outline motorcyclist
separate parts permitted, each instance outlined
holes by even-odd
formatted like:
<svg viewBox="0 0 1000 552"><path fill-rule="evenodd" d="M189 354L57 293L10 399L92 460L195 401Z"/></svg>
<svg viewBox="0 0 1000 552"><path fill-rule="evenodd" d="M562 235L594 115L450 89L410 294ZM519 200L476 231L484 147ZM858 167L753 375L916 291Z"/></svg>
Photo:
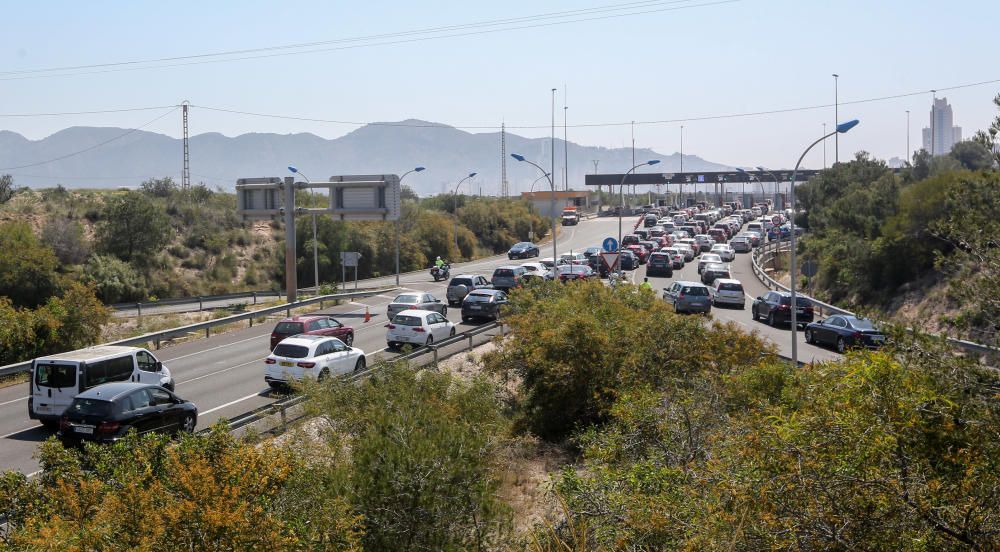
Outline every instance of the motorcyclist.
<svg viewBox="0 0 1000 552"><path fill-rule="evenodd" d="M439 269L441 269L445 264L445 263L440 256L437 256L435 262L435 267Z"/></svg>
<svg viewBox="0 0 1000 552"><path fill-rule="evenodd" d="M652 285L648 282L648 277L646 277L639 287L642 289L652 291L653 289Z"/></svg>

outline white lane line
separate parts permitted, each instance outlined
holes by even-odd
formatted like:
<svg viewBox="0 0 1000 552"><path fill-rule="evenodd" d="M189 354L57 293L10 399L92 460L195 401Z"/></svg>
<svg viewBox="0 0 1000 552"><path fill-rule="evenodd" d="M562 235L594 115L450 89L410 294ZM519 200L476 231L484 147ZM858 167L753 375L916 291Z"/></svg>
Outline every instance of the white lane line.
<svg viewBox="0 0 1000 552"><path fill-rule="evenodd" d="M15 431L4 435L0 436L0 439L5 439L18 434L32 430L36 429L40 429L44 427L38 424Z"/></svg>
<svg viewBox="0 0 1000 552"><path fill-rule="evenodd" d="M0 403L0 407L17 402L28 399L28 396L18 398Z"/></svg>
<svg viewBox="0 0 1000 552"><path fill-rule="evenodd" d="M266 336L260 336L249 338L218 346L173 358L171 359L167 359L167 362L171 362L179 360L212 351L228 347L249 341L261 339Z"/></svg>
<svg viewBox="0 0 1000 552"><path fill-rule="evenodd" d="M226 372L236 368L262 362L267 357L261 357L261 358L240 364L236 365L200 376L180 382L176 382L177 386L189 383L213 376Z"/></svg>
<svg viewBox="0 0 1000 552"><path fill-rule="evenodd" d="M199 417L203 416L222 409L236 404L253 398L261 396L260 392L255 393L229 402L211 409L198 413Z"/></svg>

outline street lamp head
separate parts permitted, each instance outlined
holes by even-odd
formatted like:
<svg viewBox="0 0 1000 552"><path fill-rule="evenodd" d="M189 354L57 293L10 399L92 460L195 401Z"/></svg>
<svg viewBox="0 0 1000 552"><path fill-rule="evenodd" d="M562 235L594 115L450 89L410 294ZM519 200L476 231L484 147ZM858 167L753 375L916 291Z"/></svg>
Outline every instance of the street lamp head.
<svg viewBox="0 0 1000 552"><path fill-rule="evenodd" d="M475 172L471 172L468 176L468 178L471 178L476 176L478 174Z"/></svg>
<svg viewBox="0 0 1000 552"><path fill-rule="evenodd" d="M520 162L521 162L525 161L525 157L522 155L515 153L511 153L511 157Z"/></svg>
<svg viewBox="0 0 1000 552"><path fill-rule="evenodd" d="M855 119L837 125L836 130L839 133L845 133L847 132L859 124L859 120Z"/></svg>
<svg viewBox="0 0 1000 552"><path fill-rule="evenodd" d="M758 171L763 172L765 171L765 168L761 166L758 166L756 167Z"/></svg>
<svg viewBox="0 0 1000 552"><path fill-rule="evenodd" d="M298 173L298 169L294 166L290 165L286 168L292 173Z"/></svg>
<svg viewBox="0 0 1000 552"><path fill-rule="evenodd" d="M416 172L420 172L426 169L424 168L426 167L419 166L412 169Z"/></svg>
<svg viewBox="0 0 1000 552"><path fill-rule="evenodd" d="M660 163L660 160L651 160L646 163L648 165L654 165Z"/></svg>
<svg viewBox="0 0 1000 552"><path fill-rule="evenodd" d="M735 170L740 173L745 174L746 172L744 169L737 167L736 166Z"/></svg>

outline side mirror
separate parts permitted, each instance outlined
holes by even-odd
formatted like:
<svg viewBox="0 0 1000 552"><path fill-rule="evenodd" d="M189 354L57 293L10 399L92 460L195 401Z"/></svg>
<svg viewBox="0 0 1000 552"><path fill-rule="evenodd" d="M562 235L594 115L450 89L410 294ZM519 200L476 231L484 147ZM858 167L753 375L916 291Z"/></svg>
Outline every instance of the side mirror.
<svg viewBox="0 0 1000 552"><path fill-rule="evenodd" d="M390 324L385 324L384 327L387 328L388 328Z"/></svg>
<svg viewBox="0 0 1000 552"><path fill-rule="evenodd" d="M758 296L756 299L759 301L763 301L763 296Z"/></svg>
<svg viewBox="0 0 1000 552"><path fill-rule="evenodd" d="M161 361L157 361L155 364L156 372L161 372L163 368L162 362Z"/></svg>
<svg viewBox="0 0 1000 552"><path fill-rule="evenodd" d="M441 302L440 299L435 299L434 301L435 303L439 303Z"/></svg>

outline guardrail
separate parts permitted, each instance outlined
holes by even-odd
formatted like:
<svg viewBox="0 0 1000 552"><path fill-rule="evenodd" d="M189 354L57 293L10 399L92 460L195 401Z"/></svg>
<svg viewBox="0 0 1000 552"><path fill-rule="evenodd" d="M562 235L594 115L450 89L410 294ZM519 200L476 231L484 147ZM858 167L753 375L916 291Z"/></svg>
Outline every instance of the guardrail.
<svg viewBox="0 0 1000 552"><path fill-rule="evenodd" d="M196 332L204 331L206 338L210 337L212 328L246 320L249 321L249 327L253 326L254 319L264 317L276 313L285 312L286 316L290 316L293 309L311 305L319 303L321 309L325 306L325 302L371 296L398 288L392 286L383 288L354 292L320 296L258 310L246 312L212 320L145 334L134 337L102 344L103 345L136 345L153 343L156 349L160 349L161 342L171 338ZM0 378L30 370L31 361L0 367Z"/></svg>
<svg viewBox="0 0 1000 552"><path fill-rule="evenodd" d="M751 254L752 270L759 281L767 287L774 290L789 291L788 287L778 282L765 272L764 266L770 262L776 255L785 250L784 245L790 245L790 241L786 239L772 241L754 250ZM934 337L943 339L952 346L967 352L983 355L1000 356L1000 349L979 343L943 336L930 334ZM817 300L803 293L819 311L819 314L825 316L832 314L839 314L855 316L854 312Z"/></svg>
<svg viewBox="0 0 1000 552"><path fill-rule="evenodd" d="M279 290L264 290L208 296L202 296L164 299L153 301L120 303L109 305L114 311L137 310L140 317L144 308L146 309L167 306L182 305L199 303L199 310L204 310L203 303L209 302L224 301L238 299L252 298L255 305L258 298L267 297L280 297L284 295L284 292Z"/></svg>
<svg viewBox="0 0 1000 552"><path fill-rule="evenodd" d="M282 432L286 429L288 424L303 418L306 414L301 412L299 416L290 417L289 410L305 401L304 395L293 395L267 405L262 406L227 421L227 430L231 432L250 425L274 415L279 416L278 429ZM399 361L408 362L426 354L432 354L434 364L438 363L441 358L440 349L467 340L467 348L443 355L443 359L469 350L473 347L473 338L496 328L500 328L502 337L504 331L503 324L498 321L478 327L445 339L430 346L421 347L404 355L388 359L388 363ZM369 366L366 370L352 374L344 379L349 382L359 381L370 376L382 367L385 363L377 363ZM197 433L208 433L212 428L204 428Z"/></svg>

